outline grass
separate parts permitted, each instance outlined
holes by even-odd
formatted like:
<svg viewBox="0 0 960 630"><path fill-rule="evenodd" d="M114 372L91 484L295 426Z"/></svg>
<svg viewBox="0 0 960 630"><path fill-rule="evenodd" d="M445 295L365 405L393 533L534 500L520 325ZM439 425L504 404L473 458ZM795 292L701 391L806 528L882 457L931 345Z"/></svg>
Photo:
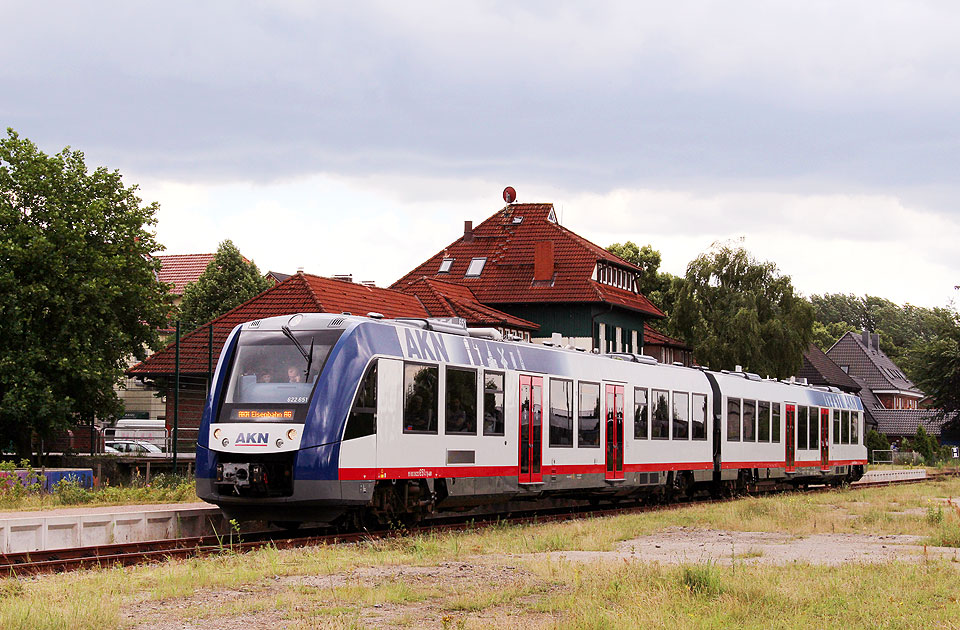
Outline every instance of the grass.
<svg viewBox="0 0 960 630"><path fill-rule="evenodd" d="M224 553L218 557L172 561L140 568L116 567L29 579L0 579L0 628L49 628L108 629L129 627L131 619L216 626L242 619L252 625L296 628L433 627L466 628L509 627L540 628L743 627L747 628L844 627L959 627L960 608L955 587L960 577L960 565L946 560L837 566L692 563L673 567L632 561L574 563L540 553L563 550L610 550L619 542L675 526L748 531L775 531L800 535L824 533L917 534L929 544L960 546L960 508L937 498L960 496L960 479L934 483L818 494L772 496L648 513L538 525L501 525L474 531L368 541L358 544L286 550L267 548L247 554ZM747 548L732 559L758 558L761 553Z"/></svg>
<svg viewBox="0 0 960 630"><path fill-rule="evenodd" d="M45 510L81 505L92 507L116 505L169 503L197 501L195 482L192 478L161 474L154 477L150 484L136 483L126 486L110 486L88 491L75 482L62 482L50 493L35 491L5 492L0 487L0 511L22 511Z"/></svg>

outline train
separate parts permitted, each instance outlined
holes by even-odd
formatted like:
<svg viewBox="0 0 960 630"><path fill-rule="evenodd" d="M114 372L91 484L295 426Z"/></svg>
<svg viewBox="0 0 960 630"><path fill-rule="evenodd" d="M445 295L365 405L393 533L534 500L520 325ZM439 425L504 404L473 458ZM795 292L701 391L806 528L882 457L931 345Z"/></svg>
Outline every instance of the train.
<svg viewBox="0 0 960 630"><path fill-rule="evenodd" d="M387 319L373 312L367 316L300 313L246 322L232 330L222 349L205 406L197 444L196 477L198 496L237 520L264 520L293 528L301 523L377 525L409 523L454 513L491 514L568 505L672 500L704 494L723 495L755 489L786 489L817 484L836 485L860 479L867 463L863 406L859 397L831 388L767 378L738 369L730 371L661 363L643 354L588 352L557 343L540 344L505 338L494 328L471 328L459 319Z"/></svg>

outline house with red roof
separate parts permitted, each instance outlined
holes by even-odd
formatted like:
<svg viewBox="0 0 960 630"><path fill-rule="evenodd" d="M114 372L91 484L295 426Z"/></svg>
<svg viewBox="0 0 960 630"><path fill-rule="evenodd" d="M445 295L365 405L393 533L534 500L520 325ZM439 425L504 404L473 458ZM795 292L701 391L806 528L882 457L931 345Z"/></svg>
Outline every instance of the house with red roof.
<svg viewBox="0 0 960 630"><path fill-rule="evenodd" d="M174 301L175 305L179 305L182 299L183 292L188 284L196 282L206 269L209 264L214 258L216 254L211 253L207 254L159 255L153 257L161 262L161 267L158 273L158 278L161 282L172 285L170 291L175 297Z"/></svg>
<svg viewBox="0 0 960 630"><path fill-rule="evenodd" d="M199 426L208 383L221 350L229 334L236 325L253 320L296 313L321 312L363 315L375 312L387 318L408 317L462 317L470 326L493 327L508 334L514 332L528 336L537 329L536 324L495 310L476 301L470 292L461 288L423 285L408 293L338 279L326 278L298 272L244 303L185 335L181 340L179 350L180 388L176 397L172 395L176 373L177 348L174 343L127 370L127 376L153 383L166 394L166 421L168 427L172 426L176 402L179 427L194 428ZM196 438L188 434L185 439Z"/></svg>
<svg viewBox="0 0 960 630"><path fill-rule="evenodd" d="M399 291L420 293L439 286L448 292L453 285L464 287L483 305L537 324L540 331L531 339L536 342L552 341L553 333L559 333L566 343L583 349L604 352L643 352L647 342L647 322L665 317L663 313L638 291L641 269L560 225L553 205L513 203L507 205L477 226L466 220L463 235L395 282L391 287ZM661 334L660 344L674 344L679 353L686 346Z"/></svg>

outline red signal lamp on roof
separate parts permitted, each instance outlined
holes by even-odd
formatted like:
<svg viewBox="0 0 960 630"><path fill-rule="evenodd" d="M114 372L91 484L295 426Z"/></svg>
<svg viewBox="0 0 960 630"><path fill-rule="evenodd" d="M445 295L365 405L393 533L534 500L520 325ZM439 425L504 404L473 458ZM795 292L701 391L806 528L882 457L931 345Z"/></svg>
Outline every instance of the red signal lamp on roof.
<svg viewBox="0 0 960 630"><path fill-rule="evenodd" d="M516 192L513 187L507 186L503 191L503 198L505 202L509 204L514 202L516 199Z"/></svg>

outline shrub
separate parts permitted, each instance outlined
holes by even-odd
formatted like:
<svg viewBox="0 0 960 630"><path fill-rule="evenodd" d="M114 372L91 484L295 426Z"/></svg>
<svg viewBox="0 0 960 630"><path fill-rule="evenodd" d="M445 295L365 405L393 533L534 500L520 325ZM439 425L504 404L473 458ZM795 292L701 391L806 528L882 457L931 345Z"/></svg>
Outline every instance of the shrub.
<svg viewBox="0 0 960 630"><path fill-rule="evenodd" d="M78 479L70 477L62 479L55 484L52 491L62 505L71 505L89 503L95 497L93 493L82 487Z"/></svg>

